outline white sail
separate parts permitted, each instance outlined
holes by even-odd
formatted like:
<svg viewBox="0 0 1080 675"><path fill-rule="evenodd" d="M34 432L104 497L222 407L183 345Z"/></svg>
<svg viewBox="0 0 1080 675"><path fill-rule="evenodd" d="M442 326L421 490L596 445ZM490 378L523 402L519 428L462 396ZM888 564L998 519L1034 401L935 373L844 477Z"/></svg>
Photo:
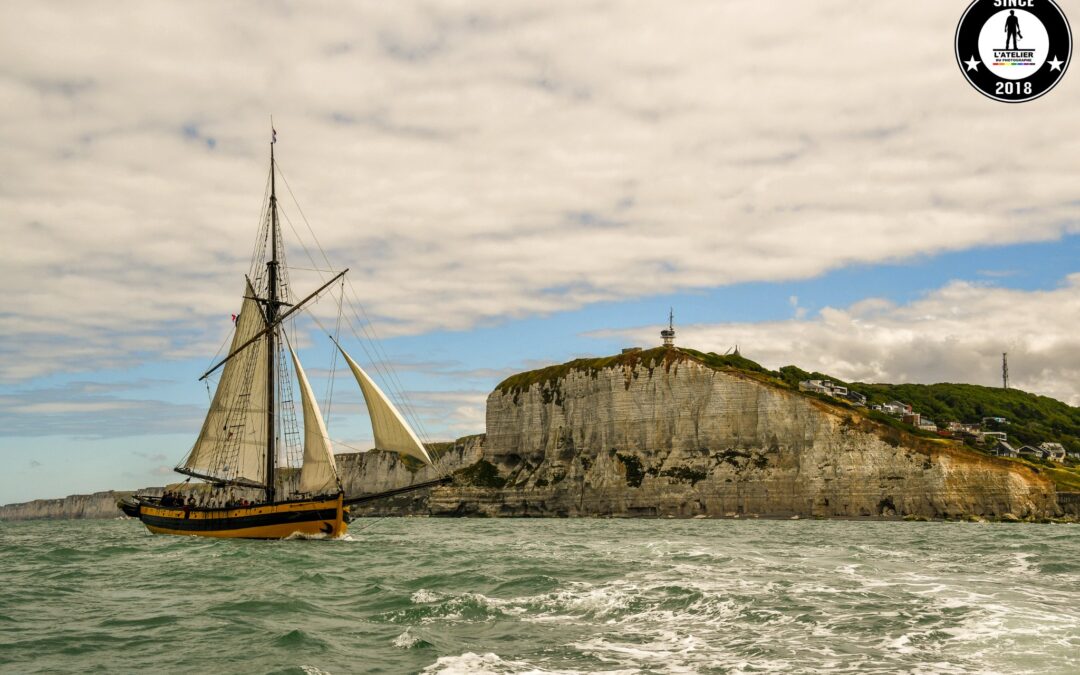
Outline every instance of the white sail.
<svg viewBox="0 0 1080 675"><path fill-rule="evenodd" d="M241 479L256 483L265 483L265 468L267 420L267 365L265 340L257 340L225 364L209 410L198 438L181 467L198 475L230 480ZM236 323L230 353L266 327L265 318L257 302L251 299L256 294L247 283L245 297Z"/></svg>
<svg viewBox="0 0 1080 675"><path fill-rule="evenodd" d="M363 393L370 417L376 449L409 455L430 465L434 464L424 446L395 407L365 371L339 346L339 349L346 360Z"/></svg>
<svg viewBox="0 0 1080 675"><path fill-rule="evenodd" d="M321 494L337 491L337 472L330 440L320 410L305 373L295 353L290 346L289 348L301 393L304 423L304 450L303 463L300 474L299 492L309 494Z"/></svg>

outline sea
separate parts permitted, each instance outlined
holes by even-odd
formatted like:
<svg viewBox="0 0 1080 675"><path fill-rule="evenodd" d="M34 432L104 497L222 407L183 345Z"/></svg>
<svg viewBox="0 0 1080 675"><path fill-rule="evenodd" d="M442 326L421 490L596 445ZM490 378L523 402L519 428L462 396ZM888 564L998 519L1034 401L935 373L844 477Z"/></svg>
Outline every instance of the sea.
<svg viewBox="0 0 1080 675"><path fill-rule="evenodd" d="M1078 525L782 520L425 519L356 520L345 539L332 540L242 541L151 535L135 520L0 523L0 671L7 673L330 673L1080 673L1080 529Z"/></svg>

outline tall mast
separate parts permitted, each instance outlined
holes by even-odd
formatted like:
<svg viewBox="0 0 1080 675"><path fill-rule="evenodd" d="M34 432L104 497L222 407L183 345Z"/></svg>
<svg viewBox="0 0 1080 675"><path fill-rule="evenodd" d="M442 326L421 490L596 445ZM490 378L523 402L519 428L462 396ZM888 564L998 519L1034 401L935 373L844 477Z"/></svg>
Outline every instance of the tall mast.
<svg viewBox="0 0 1080 675"><path fill-rule="evenodd" d="M266 473L266 501L273 502L275 495L276 426L275 405L277 359L276 328L267 333L267 424ZM277 249L278 219L275 178L274 145L276 141L276 132L272 127L271 156L271 194L270 198L271 220L271 256L267 263L268 291L266 310L268 324L273 324L278 314L278 262Z"/></svg>

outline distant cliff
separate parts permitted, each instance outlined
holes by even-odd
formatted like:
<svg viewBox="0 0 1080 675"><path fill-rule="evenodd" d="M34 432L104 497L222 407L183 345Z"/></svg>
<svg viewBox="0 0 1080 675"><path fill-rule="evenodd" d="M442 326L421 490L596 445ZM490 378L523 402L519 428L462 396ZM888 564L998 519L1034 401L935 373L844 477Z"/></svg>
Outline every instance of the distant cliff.
<svg viewBox="0 0 1080 675"><path fill-rule="evenodd" d="M74 519L91 519L114 518L123 516L116 506L116 501L133 493L126 491L104 491L86 495L72 495L64 498L35 500L28 502L0 506L0 520ZM162 488L148 488L139 491L144 494L161 494Z"/></svg>
<svg viewBox="0 0 1080 675"><path fill-rule="evenodd" d="M764 374L741 368L709 365L695 353L674 349L657 349L602 359L579 361L517 375L500 384L487 400L487 433L446 456L445 466L456 473L456 483L410 499L412 511L437 515L533 516L675 516L853 517L866 516L1045 518L1061 514L1054 485L1044 472L1023 464L980 454L953 442L922 437L870 420L859 411L800 393ZM421 480L433 475L427 469L412 475L395 456L372 453L358 456L353 488L365 493L375 488L374 480L396 472L395 479Z"/></svg>

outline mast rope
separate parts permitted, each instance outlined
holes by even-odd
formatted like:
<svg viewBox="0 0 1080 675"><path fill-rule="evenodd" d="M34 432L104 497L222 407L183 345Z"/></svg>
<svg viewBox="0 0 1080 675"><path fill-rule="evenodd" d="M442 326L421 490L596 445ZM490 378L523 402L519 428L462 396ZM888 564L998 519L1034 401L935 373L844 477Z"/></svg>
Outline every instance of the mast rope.
<svg viewBox="0 0 1080 675"><path fill-rule="evenodd" d="M290 270L300 271L321 272L319 273L332 274L336 271L332 269L308 268L289 265L290 266L283 266ZM293 231L295 232L295 228Z"/></svg>
<svg viewBox="0 0 1080 675"><path fill-rule="evenodd" d="M327 383L327 391L325 397L325 405L327 420L327 424L329 427L336 374L336 367L338 359L338 349L332 349L332 354L330 370L330 374ZM343 315L342 310L342 304L344 292L344 281L342 281L340 293L338 300L338 313L335 328L335 332L332 338L337 345L340 335L340 329Z"/></svg>
<svg viewBox="0 0 1080 675"><path fill-rule="evenodd" d="M331 335L330 331L326 327L313 312L307 310L309 316L318 326L324 333L331 337L337 345L338 343L336 337ZM431 466L439 476L446 476L446 471L440 464L442 459L441 455L434 455ZM424 442L422 438L420 439L429 456L433 456L433 452L427 448L430 442ZM363 453L366 451L344 443L340 444ZM360 339L358 335L357 338L363 348L364 343ZM352 331L356 335L355 330ZM367 352L365 347L365 354ZM337 443L336 439L334 442Z"/></svg>
<svg viewBox="0 0 1080 675"><path fill-rule="evenodd" d="M271 180L269 171L268 173L264 187L264 194L261 201L259 211L257 234L253 247L251 261L249 264L249 277L254 270L257 262L261 257L261 252L265 246L266 234L264 234L265 227L264 226L269 217L268 210L268 204Z"/></svg>
<svg viewBox="0 0 1080 675"><path fill-rule="evenodd" d="M358 534L367 530L379 524L391 516L385 515L380 517L373 522L358 530L355 530L354 534Z"/></svg>
<svg viewBox="0 0 1080 675"><path fill-rule="evenodd" d="M353 315L365 335L364 339L360 337L354 326L350 325L350 330L360 343L366 355L387 384L420 434L422 439L430 443L430 437L419 414L412 405L401 382L392 366L391 361L379 341L372 322L359 298L350 278L347 282L353 298L343 296L348 302ZM297 200L285 175L278 162L278 171L298 211L327 266L332 267L330 260ZM306 245L285 213L285 217L313 266L318 267ZM365 341L371 344L374 355L366 348ZM356 306L360 306L360 313L356 311Z"/></svg>
<svg viewBox="0 0 1080 675"><path fill-rule="evenodd" d="M252 273L255 268L256 263L265 247L266 234L264 225L268 218L267 209L268 196L270 189L270 178L268 173L264 189L264 194L260 205L258 223L257 235L253 244L251 259L249 266L249 278L254 278ZM236 326L226 331L225 336L217 350L209 361L207 367L215 363L227 344L230 340Z"/></svg>
<svg viewBox="0 0 1080 675"><path fill-rule="evenodd" d="M336 439L331 439L335 445L337 445L357 451L359 453L365 453L370 449L363 449Z"/></svg>

